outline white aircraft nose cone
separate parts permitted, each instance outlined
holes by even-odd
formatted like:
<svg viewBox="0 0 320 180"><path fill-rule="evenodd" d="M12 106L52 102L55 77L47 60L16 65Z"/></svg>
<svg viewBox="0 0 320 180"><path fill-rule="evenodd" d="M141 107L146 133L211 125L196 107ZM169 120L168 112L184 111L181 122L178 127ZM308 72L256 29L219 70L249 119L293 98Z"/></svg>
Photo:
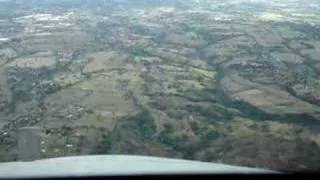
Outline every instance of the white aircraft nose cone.
<svg viewBox="0 0 320 180"><path fill-rule="evenodd" d="M49 177L72 176L119 175L137 175L168 174L176 174L181 173L185 174L204 173L277 173L269 170L242 167L211 163L166 158L142 156L120 155L98 155L96 156L83 156L67 157L46 159L28 162L16 162L2 163L0 166L0 178L8 178L12 177L16 178L23 177Z"/></svg>

